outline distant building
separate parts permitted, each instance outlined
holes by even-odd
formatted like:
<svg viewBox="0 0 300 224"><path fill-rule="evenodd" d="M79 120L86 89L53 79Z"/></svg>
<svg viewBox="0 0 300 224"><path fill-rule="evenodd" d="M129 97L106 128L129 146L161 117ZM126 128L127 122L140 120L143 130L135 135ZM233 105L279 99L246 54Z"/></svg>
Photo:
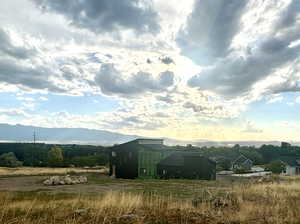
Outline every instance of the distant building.
<svg viewBox="0 0 300 224"><path fill-rule="evenodd" d="M136 178L186 178L209 179L215 179L215 171L216 173L215 165L206 158L187 150L177 150L171 147L165 146L162 139L135 139L137 140L114 146L110 148L110 175L117 178L133 179ZM171 162L173 166L168 166L169 162Z"/></svg>
<svg viewBox="0 0 300 224"><path fill-rule="evenodd" d="M294 158L296 157L285 156L287 157L281 157L280 160L281 161L283 162L285 166L285 171L284 169L283 174L292 175L300 175L300 157Z"/></svg>
<svg viewBox="0 0 300 224"><path fill-rule="evenodd" d="M241 169L245 170L246 171L250 171L253 165L253 161L249 159L245 156L244 155L240 155L237 159L232 162L232 170Z"/></svg>
<svg viewBox="0 0 300 224"><path fill-rule="evenodd" d="M285 142L281 142L281 148L288 148L292 145L289 143Z"/></svg>

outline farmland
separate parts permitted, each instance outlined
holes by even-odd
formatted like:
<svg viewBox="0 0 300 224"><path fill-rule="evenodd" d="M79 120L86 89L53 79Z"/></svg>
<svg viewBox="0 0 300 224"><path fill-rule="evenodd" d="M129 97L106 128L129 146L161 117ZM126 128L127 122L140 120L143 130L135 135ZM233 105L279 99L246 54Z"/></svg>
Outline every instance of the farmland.
<svg viewBox="0 0 300 224"><path fill-rule="evenodd" d="M60 186L43 186L42 182L45 176L41 175L35 175L1 176L0 181L0 223L67 223L71 224L86 223L299 223L300 217L298 210L300 203L300 177L285 177L273 176L264 180L239 178L225 178L214 181L186 180L128 180L112 179L100 173L85 173L89 180L89 184ZM77 175L73 171L71 175Z"/></svg>

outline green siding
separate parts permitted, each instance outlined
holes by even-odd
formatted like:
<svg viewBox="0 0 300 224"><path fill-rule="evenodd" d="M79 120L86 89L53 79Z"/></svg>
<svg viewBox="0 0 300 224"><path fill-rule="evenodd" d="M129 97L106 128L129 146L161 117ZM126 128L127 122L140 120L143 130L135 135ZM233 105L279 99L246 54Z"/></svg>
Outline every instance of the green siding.
<svg viewBox="0 0 300 224"><path fill-rule="evenodd" d="M158 151L152 151L140 150L138 154L138 176L141 178L156 178L157 176L157 165L161 160L165 158L173 152L169 151L164 151L166 152Z"/></svg>

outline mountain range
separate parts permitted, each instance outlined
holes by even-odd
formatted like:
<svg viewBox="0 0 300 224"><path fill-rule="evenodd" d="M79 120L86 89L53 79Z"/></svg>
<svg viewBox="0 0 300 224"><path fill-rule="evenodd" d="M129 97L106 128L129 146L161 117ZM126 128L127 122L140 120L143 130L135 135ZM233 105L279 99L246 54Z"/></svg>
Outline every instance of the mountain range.
<svg viewBox="0 0 300 224"><path fill-rule="evenodd" d="M50 128L30 126L18 125L0 124L0 142L34 142L34 135L37 142L51 143L62 144L81 144L102 145L106 146L109 145L118 144L133 140L137 138L145 138L145 136L129 135L113 132L103 130L99 130L80 128ZM232 146L236 144L243 146L247 146L251 145L257 147L263 144L279 145L281 141L210 141L206 140L192 141L184 141L162 137L167 145L185 145L190 144L203 147L204 146ZM293 145L299 145L299 142L294 142Z"/></svg>

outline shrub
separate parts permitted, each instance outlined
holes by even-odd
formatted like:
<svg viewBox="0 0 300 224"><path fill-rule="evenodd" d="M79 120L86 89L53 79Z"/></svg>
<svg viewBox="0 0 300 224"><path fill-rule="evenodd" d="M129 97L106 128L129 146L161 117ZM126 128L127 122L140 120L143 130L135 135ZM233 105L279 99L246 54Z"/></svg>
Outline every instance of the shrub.
<svg viewBox="0 0 300 224"><path fill-rule="evenodd" d="M18 167L22 166L22 162L18 161L18 160L13 152L8 152L10 153L3 153L0 157L0 166L9 167Z"/></svg>
<svg viewBox="0 0 300 224"><path fill-rule="evenodd" d="M50 167L61 167L63 164L63 153L61 149L61 148L55 146L55 147L52 148L48 153L48 163Z"/></svg>
<svg viewBox="0 0 300 224"><path fill-rule="evenodd" d="M268 165L267 163L266 170L273 172L272 173L278 174L282 173L285 169L285 166L283 162L279 160L274 160L276 161L271 161Z"/></svg>

